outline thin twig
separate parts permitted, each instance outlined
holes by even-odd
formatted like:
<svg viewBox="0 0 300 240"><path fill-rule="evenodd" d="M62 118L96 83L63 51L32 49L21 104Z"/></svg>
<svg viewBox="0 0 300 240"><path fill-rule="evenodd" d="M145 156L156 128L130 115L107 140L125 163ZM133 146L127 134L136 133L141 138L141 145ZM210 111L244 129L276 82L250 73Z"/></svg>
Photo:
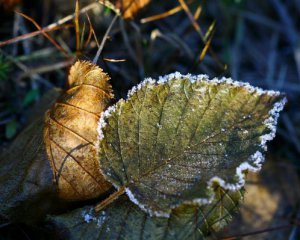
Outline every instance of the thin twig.
<svg viewBox="0 0 300 240"><path fill-rule="evenodd" d="M80 35L79 18L79 0L76 0L75 9L75 17L74 21L76 37L76 55L78 56L80 49Z"/></svg>
<svg viewBox="0 0 300 240"><path fill-rule="evenodd" d="M93 63L96 64L98 60L100 55L101 55L103 49L109 34L114 24L119 16L119 15L116 14L112 20L105 34L99 47L95 57L94 56Z"/></svg>
<svg viewBox="0 0 300 240"><path fill-rule="evenodd" d="M35 36L40 35L42 31L41 30L37 30L37 31L32 32L22 35L18 36L8 40L0 42L0 47L11 44L24 40L28 39ZM55 31L64 28L69 28L74 26L70 24L66 25L60 26L57 26L51 29L43 30L45 32Z"/></svg>
<svg viewBox="0 0 300 240"><path fill-rule="evenodd" d="M67 56L68 56L67 52L51 37L48 33L44 32L40 26L35 20L28 16L22 13L18 12L15 12L20 15L34 24L37 29L41 31L41 32L55 47L62 52Z"/></svg>
<svg viewBox="0 0 300 240"><path fill-rule="evenodd" d="M209 38L205 44L205 45L199 56L198 64L199 63L204 59L204 58L211 44L212 39L214 35L214 31L215 32L213 29L212 33L211 33Z"/></svg>
<svg viewBox="0 0 300 240"><path fill-rule="evenodd" d="M188 6L184 0L178 0L182 7L186 13L191 22L195 29L198 33L203 41L204 43L205 41L204 37L203 32L200 26L196 21L193 15L190 11Z"/></svg>
<svg viewBox="0 0 300 240"><path fill-rule="evenodd" d="M201 5L199 5L196 10L194 15L194 19L197 20L198 20L202 12L202 8Z"/></svg>
<svg viewBox="0 0 300 240"><path fill-rule="evenodd" d="M207 41L208 34L206 34L204 35L202 30L200 26L197 22L195 16L199 13L196 13L194 17L188 6L185 1L186 0L178 0L179 4L180 3L186 14L190 20L194 28L200 37L200 38L205 45ZM222 63L217 56L210 46L210 44L207 50L211 55L215 61L223 71L227 66ZM197 61L198 57L197 55L195 61L198 65L199 62ZM212 25L216 24L214 23L214 21ZM193 67L196 66L195 64Z"/></svg>
<svg viewBox="0 0 300 240"><path fill-rule="evenodd" d="M139 21L143 24L146 23L153 21L159 20L160 19L165 18L174 14L181 11L183 9L181 5L178 6L167 11L166 12L155 15L145 18L144 18Z"/></svg>
<svg viewBox="0 0 300 240"><path fill-rule="evenodd" d="M125 59L115 59L107 58L103 58L103 60L110 62L124 62L127 60Z"/></svg>
<svg viewBox="0 0 300 240"><path fill-rule="evenodd" d="M89 25L89 32L88 37L85 43L84 44L84 48L86 48L90 42L91 41L91 37L94 36L97 46L98 48L99 46L99 44L97 38L95 34L95 32L90 19L88 13L86 13L86 17L88 21Z"/></svg>
<svg viewBox="0 0 300 240"><path fill-rule="evenodd" d="M40 74L63 68L70 66L73 62L73 59L70 59L72 60L60 62L52 64L45 66L40 67L32 69L29 69L19 76L19 79L23 79L23 78L32 76L33 75Z"/></svg>
<svg viewBox="0 0 300 240"><path fill-rule="evenodd" d="M121 17L119 22L122 36L122 37L128 53L134 61L138 64L138 60L136 54L135 54L133 49L130 43L129 39L128 34L125 28L124 21Z"/></svg>
<svg viewBox="0 0 300 240"><path fill-rule="evenodd" d="M43 28L38 31L30 33L25 35L19 36L15 38L0 42L0 47L20 41L33 37L42 33L48 32L53 30L56 29L57 29L57 27L67 22L72 20L75 16L75 13L73 13L61 19L56 22L49 25ZM80 10L79 13L80 14L84 13L98 6L98 4L99 3L95 2L88 5Z"/></svg>

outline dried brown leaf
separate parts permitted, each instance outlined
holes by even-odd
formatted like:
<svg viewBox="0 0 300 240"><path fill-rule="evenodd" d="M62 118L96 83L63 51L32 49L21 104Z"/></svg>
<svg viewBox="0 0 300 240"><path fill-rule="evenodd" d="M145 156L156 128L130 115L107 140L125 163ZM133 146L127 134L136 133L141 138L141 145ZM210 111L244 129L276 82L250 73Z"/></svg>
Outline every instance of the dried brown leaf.
<svg viewBox="0 0 300 240"><path fill-rule="evenodd" d="M116 7L116 8L120 9L124 18L126 19L130 19L134 17L136 13L146 6L152 0L113 0L111 1Z"/></svg>
<svg viewBox="0 0 300 240"><path fill-rule="evenodd" d="M59 196L64 199L71 200L84 200L96 197L110 188L111 185L104 179L99 170L100 166L96 156L97 130L99 117L101 112L106 109L110 101L113 96L111 86L108 82L109 76L103 72L100 68L95 65L85 61L77 61L71 68L68 81L70 87L60 98L46 114L45 119L44 139L48 157L51 163L55 181L58 186Z"/></svg>

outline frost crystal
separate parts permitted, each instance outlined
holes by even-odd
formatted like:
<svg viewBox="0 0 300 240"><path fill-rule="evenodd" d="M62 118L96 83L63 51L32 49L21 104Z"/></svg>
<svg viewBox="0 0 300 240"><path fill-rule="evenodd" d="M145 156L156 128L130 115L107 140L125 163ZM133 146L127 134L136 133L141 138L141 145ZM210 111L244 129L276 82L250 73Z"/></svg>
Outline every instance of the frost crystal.
<svg viewBox="0 0 300 240"><path fill-rule="evenodd" d="M97 226L100 226L98 227L102 226L102 225L105 221L106 220L106 216L104 211L102 211L98 217L97 220Z"/></svg>
<svg viewBox="0 0 300 240"><path fill-rule="evenodd" d="M261 145L266 152L267 148L266 143L274 138L276 133L276 129L277 121L279 116L279 112L283 110L285 103L286 105L287 100L288 99L284 98L279 102L275 103L273 109L272 108L269 112L270 117L264 121L264 124L270 129L270 133L266 134L261 137Z"/></svg>
<svg viewBox="0 0 300 240"><path fill-rule="evenodd" d="M98 134L98 140L101 141L104 137L102 129L108 124L106 123L105 119L108 118L115 109L115 106L110 106L106 111L102 112L98 125L98 130L97 128Z"/></svg>
<svg viewBox="0 0 300 240"><path fill-rule="evenodd" d="M96 215L93 208L88 209L90 210L86 210L82 212L82 217L83 217L85 222L88 223L93 222L91 221L95 222L98 227L101 227L105 221L106 219L106 215L104 211L101 211L97 217Z"/></svg>
<svg viewBox="0 0 300 240"><path fill-rule="evenodd" d="M243 82L235 81L230 78L226 78L224 77L220 79L216 78L211 79L210 81L208 75L202 74L198 75L194 75L190 74L184 75L178 72L176 72L164 76L160 76L158 81L155 80L151 78L147 78L142 82L136 86L133 87L128 93L127 98L131 97L131 96L143 87L147 85L153 85L157 84L159 85L164 84L173 79L189 79L191 83L193 83L197 81L208 82L212 84L220 84L225 83L232 86L239 87L243 87L247 89L250 93L255 93L259 95L266 94L270 96L275 96L280 95L279 91L268 90L264 90L258 87L254 87L252 86L248 83Z"/></svg>
<svg viewBox="0 0 300 240"><path fill-rule="evenodd" d="M84 211L82 214L82 218L83 217L85 222L90 223L88 222L95 221L96 219L96 217L94 215L93 208L89 209L88 211Z"/></svg>
<svg viewBox="0 0 300 240"><path fill-rule="evenodd" d="M132 194L131 190L129 188L125 188L127 189L125 190L127 195L131 201L141 208L142 210L146 212L151 216L162 217L169 218L170 216L170 214L168 213L156 211L152 211L146 207L146 206L142 204L135 198L134 194Z"/></svg>
<svg viewBox="0 0 300 240"><path fill-rule="evenodd" d="M146 78L145 80L136 86L135 86L130 90L129 91L127 96L128 98L130 97L143 87L147 85L147 84L152 85L154 85L156 81L154 79L150 78Z"/></svg>

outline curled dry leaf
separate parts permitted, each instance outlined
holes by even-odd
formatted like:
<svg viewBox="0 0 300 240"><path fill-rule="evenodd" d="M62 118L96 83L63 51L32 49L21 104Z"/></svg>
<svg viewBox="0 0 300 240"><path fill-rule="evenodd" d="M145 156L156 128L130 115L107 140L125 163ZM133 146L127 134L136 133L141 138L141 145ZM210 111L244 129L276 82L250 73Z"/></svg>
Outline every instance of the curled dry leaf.
<svg viewBox="0 0 300 240"><path fill-rule="evenodd" d="M135 14L148 4L151 0L112 0L111 2L121 11L123 16L125 19L129 19L133 18Z"/></svg>
<svg viewBox="0 0 300 240"><path fill-rule="evenodd" d="M98 159L96 156L97 130L97 124L101 112L106 109L110 101L113 96L111 86L108 82L109 76L103 72L100 68L95 65L85 61L77 61L71 68L68 81L70 87L58 100L46 114L45 119L44 139L48 157L51 163L55 181L58 187L60 197L67 200L84 200L96 197L110 188L110 184L105 180L99 171L100 167Z"/></svg>

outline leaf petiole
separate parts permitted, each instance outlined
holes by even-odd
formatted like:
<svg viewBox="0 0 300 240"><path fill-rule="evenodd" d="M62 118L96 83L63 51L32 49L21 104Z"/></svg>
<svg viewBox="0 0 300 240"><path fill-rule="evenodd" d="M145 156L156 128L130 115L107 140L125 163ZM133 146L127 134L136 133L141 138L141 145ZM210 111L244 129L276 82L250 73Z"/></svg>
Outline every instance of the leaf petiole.
<svg viewBox="0 0 300 240"><path fill-rule="evenodd" d="M126 192L125 191L126 188L123 186L124 187L120 187L119 190L110 195L109 197L102 201L94 207L95 212L98 212L110 204L117 199Z"/></svg>

